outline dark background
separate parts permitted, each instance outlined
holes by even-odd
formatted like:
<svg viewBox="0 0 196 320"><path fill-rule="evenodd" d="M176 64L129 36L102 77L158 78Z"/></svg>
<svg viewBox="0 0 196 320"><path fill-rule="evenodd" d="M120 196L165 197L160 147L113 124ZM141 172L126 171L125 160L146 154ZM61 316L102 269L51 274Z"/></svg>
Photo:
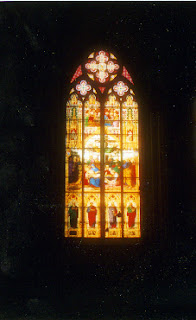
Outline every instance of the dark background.
<svg viewBox="0 0 196 320"><path fill-rule="evenodd" d="M0 182L1 196L0 251L1 268L0 279L0 319L10 319L19 316L29 319L33 316L37 319L50 317L62 319L166 319L172 314L173 319L193 319L193 299L195 275L193 271L195 218L194 205L194 188L195 140L194 136L195 96L195 2L18 2L0 3L1 89L0 107L1 153ZM64 201L64 152L65 116L64 111L69 83L76 69L94 49L108 50L115 54L131 74L135 85L135 91L140 108L140 154L142 210L142 238L137 240L85 240L63 239Z"/></svg>

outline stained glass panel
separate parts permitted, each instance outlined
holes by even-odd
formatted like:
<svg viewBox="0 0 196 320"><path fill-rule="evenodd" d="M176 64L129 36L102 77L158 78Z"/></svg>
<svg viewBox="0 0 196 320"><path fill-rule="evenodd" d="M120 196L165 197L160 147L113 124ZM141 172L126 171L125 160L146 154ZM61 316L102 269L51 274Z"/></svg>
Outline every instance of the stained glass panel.
<svg viewBox="0 0 196 320"><path fill-rule="evenodd" d="M65 210L65 235L71 237L81 237L82 235L82 194L68 193L66 193Z"/></svg>
<svg viewBox="0 0 196 320"><path fill-rule="evenodd" d="M89 163L88 164L84 166L84 191L98 192L97 191L99 188L100 190L101 180L100 164L99 162L95 162L89 161Z"/></svg>
<svg viewBox="0 0 196 320"><path fill-rule="evenodd" d="M84 235L85 237L96 238L101 236L101 230L100 211L100 194L98 193L84 193Z"/></svg>
<svg viewBox="0 0 196 320"><path fill-rule="evenodd" d="M124 193L123 200L124 198L124 224L123 229L124 233L124 237L140 237L140 200L139 193Z"/></svg>
<svg viewBox="0 0 196 320"><path fill-rule="evenodd" d="M65 164L66 170L65 180L66 184L65 185L65 189L67 192L71 190L73 190L77 192L82 191L82 150L80 149L70 149L72 150L67 149L66 154L66 160Z"/></svg>
<svg viewBox="0 0 196 320"><path fill-rule="evenodd" d="M117 238L122 237L122 222L121 203L121 193L107 193L105 196L105 237L108 238Z"/></svg>

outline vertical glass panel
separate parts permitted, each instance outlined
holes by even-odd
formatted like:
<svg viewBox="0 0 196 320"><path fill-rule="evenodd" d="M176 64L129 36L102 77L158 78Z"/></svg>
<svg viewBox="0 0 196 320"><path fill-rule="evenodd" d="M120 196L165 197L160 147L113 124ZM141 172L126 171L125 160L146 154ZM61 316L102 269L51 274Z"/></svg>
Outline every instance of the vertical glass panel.
<svg viewBox="0 0 196 320"><path fill-rule="evenodd" d="M104 145L105 149L108 149L109 151L110 152L116 149L120 149L121 145L121 136L119 134L113 135L115 134L111 135L107 135L107 133L104 137Z"/></svg>
<svg viewBox="0 0 196 320"><path fill-rule="evenodd" d="M105 133L112 134L120 134L120 108L105 108L104 113L104 129Z"/></svg>
<svg viewBox="0 0 196 320"><path fill-rule="evenodd" d="M114 94L110 94L105 104L104 113L104 132L107 134L120 134L120 104L117 100L116 96Z"/></svg>
<svg viewBox="0 0 196 320"><path fill-rule="evenodd" d="M119 163L117 162L121 161L121 152L120 150L115 148L114 149L110 148L112 149L106 148L108 149L104 149L104 158L105 166L107 163L110 167L115 163Z"/></svg>
<svg viewBox="0 0 196 320"><path fill-rule="evenodd" d="M101 174L100 169L100 104L95 94L90 94L87 100L84 105L84 177L83 182L84 180L84 192L96 192L100 190L100 178ZM100 202L98 206L100 208ZM95 230L94 229L92 234L93 234ZM97 238L97 231L96 236Z"/></svg>
<svg viewBox="0 0 196 320"><path fill-rule="evenodd" d="M66 148L82 148L82 103L78 98L77 94L72 94L66 106Z"/></svg>
<svg viewBox="0 0 196 320"><path fill-rule="evenodd" d="M90 94L87 101L85 103L84 113L84 117L85 123L84 121L85 127L95 127L100 126L100 103L96 100L96 96L94 94Z"/></svg>
<svg viewBox="0 0 196 320"><path fill-rule="evenodd" d="M65 236L68 237L81 237L82 235L82 194L70 193L66 193L65 208Z"/></svg>
<svg viewBox="0 0 196 320"><path fill-rule="evenodd" d="M123 121L122 127L123 143L123 149L138 148L138 122L136 121Z"/></svg>
<svg viewBox="0 0 196 320"><path fill-rule="evenodd" d="M84 152L84 164L85 162L84 169L84 191L97 192L100 188L101 180L100 161L100 149L85 149Z"/></svg>
<svg viewBox="0 0 196 320"><path fill-rule="evenodd" d="M82 119L82 102L78 99L78 95L74 93L74 94L71 95L70 98L67 103L66 108L66 119L74 120L75 119Z"/></svg>
<svg viewBox="0 0 196 320"><path fill-rule="evenodd" d="M101 236L101 230L100 211L100 194L98 193L84 193L84 237L91 238L96 238Z"/></svg>
<svg viewBox="0 0 196 320"><path fill-rule="evenodd" d="M122 237L122 222L121 203L121 193L106 193L105 196L105 237L108 238L118 238Z"/></svg>
<svg viewBox="0 0 196 320"><path fill-rule="evenodd" d="M126 100L123 104L122 102L122 119L125 120L138 120L138 105L134 100L133 96L132 95L128 95L126 98Z"/></svg>
<svg viewBox="0 0 196 320"><path fill-rule="evenodd" d="M67 148L82 148L82 122L78 120L79 121L75 120L76 121L67 121L66 123L67 131L66 142Z"/></svg>
<svg viewBox="0 0 196 320"><path fill-rule="evenodd" d="M140 237L140 198L139 193L124 193L123 197L124 211L124 218L123 216L124 224L123 228L124 230L124 238Z"/></svg>
<svg viewBox="0 0 196 320"><path fill-rule="evenodd" d="M124 192L128 192L132 191L135 192L139 192L139 178L137 178L134 176L132 177L124 177L123 180L123 190Z"/></svg>
<svg viewBox="0 0 196 320"><path fill-rule="evenodd" d="M121 154L120 150L121 142L121 137L118 133L118 135L108 135L106 134L104 138L104 166L105 170L104 173L104 177L105 191L108 192L114 191L119 192L121 191Z"/></svg>
<svg viewBox="0 0 196 320"><path fill-rule="evenodd" d="M139 154L137 150L130 149L132 150L123 150L123 175L123 181L124 191L130 191L130 188L134 189L134 191L139 191Z"/></svg>
<svg viewBox="0 0 196 320"><path fill-rule="evenodd" d="M104 176L105 192L119 192L121 191L121 187L122 181L121 182L122 177L121 172L122 171L121 162L119 161L115 158L109 158L107 162L105 162L104 172Z"/></svg>
<svg viewBox="0 0 196 320"><path fill-rule="evenodd" d="M100 148L100 134L91 134L87 133L89 134L85 134L84 139L84 145L85 149L89 149L89 148L93 149ZM94 151L96 151L95 149Z"/></svg>
<svg viewBox="0 0 196 320"><path fill-rule="evenodd" d="M68 149L66 150L65 161L65 182L66 180L65 188L66 192L73 191L77 192L81 192L82 190L82 149Z"/></svg>
<svg viewBox="0 0 196 320"><path fill-rule="evenodd" d="M113 107L114 108L120 108L120 104L118 100L117 101L117 97L113 94L110 94L105 104L105 108Z"/></svg>

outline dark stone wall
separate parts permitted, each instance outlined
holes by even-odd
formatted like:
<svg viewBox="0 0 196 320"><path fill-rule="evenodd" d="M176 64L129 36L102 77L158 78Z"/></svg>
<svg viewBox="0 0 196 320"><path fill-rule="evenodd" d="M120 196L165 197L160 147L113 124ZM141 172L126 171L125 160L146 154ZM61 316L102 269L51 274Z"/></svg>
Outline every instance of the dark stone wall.
<svg viewBox="0 0 196 320"><path fill-rule="evenodd" d="M1 67L0 134L1 144L0 175L1 203L0 250L1 276L6 282L2 282L2 289L9 298L11 293L27 297L47 296L54 289L56 295L66 293L73 283L79 283L86 288L103 284L100 290L112 289L118 295L121 291L127 294L130 282L134 288L143 286L143 297L148 300L148 289L159 291L165 280L168 285L188 287L188 282L192 283L191 265L193 256L193 241L195 217L193 210L194 160L193 151L194 63L195 45L194 6L190 3L121 3L65 3L1 3L0 8L1 42ZM104 47L118 56L133 77L138 102L140 106L141 148L142 240L125 243L119 242L109 244L67 240L63 239L64 181L64 109L67 92L66 87L77 67L92 50ZM30 309L36 302L29 301ZM86 278L84 286L82 278Z"/></svg>

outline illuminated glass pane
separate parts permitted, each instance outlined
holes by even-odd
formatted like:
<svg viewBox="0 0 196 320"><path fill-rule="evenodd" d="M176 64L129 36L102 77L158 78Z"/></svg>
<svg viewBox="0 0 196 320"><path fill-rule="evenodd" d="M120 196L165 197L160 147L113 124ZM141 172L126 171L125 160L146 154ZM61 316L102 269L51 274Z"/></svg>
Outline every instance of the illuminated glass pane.
<svg viewBox="0 0 196 320"><path fill-rule="evenodd" d="M127 91L128 93L129 88L123 81L118 81L116 85L114 85L113 89L121 98Z"/></svg>
<svg viewBox="0 0 196 320"><path fill-rule="evenodd" d="M106 107L108 108L105 108L104 114L105 126L108 122L108 120L118 120L119 122L120 118L120 108L110 107Z"/></svg>
<svg viewBox="0 0 196 320"><path fill-rule="evenodd" d="M84 236L88 238L96 238L101 236L101 232L100 205L100 194L98 193L84 193Z"/></svg>
<svg viewBox="0 0 196 320"><path fill-rule="evenodd" d="M140 237L140 198L139 193L124 193L123 197L124 211L124 215L123 219L124 223L123 229L124 233L124 237Z"/></svg>
<svg viewBox="0 0 196 320"><path fill-rule="evenodd" d="M70 120L78 119L82 119L82 103L79 99L77 93L76 95L75 93L71 95L70 98L67 103L66 108L66 119L72 119Z"/></svg>
<svg viewBox="0 0 196 320"><path fill-rule="evenodd" d="M100 165L96 163L89 163L89 164L84 166L84 189L85 191L96 192L100 189L101 181Z"/></svg>
<svg viewBox="0 0 196 320"><path fill-rule="evenodd" d="M82 235L82 194L68 193L70 194L66 194L65 209L65 236L74 237L81 237Z"/></svg>
<svg viewBox="0 0 196 320"><path fill-rule="evenodd" d="M121 180L122 182L121 176L122 170L120 158L121 157L121 153L119 152L114 152L109 154L105 153L105 157L104 176L105 190L106 192L119 191L117 192L121 191Z"/></svg>
<svg viewBox="0 0 196 320"><path fill-rule="evenodd" d="M84 119L85 133L91 133L95 134L96 133L100 133L100 129L97 130L98 127L100 127L100 103L96 100L96 96L94 94L90 94L92 95L89 95L88 101L85 102L84 115ZM93 131L89 129L93 127L95 130Z"/></svg>
<svg viewBox="0 0 196 320"><path fill-rule="evenodd" d="M108 152L105 150L111 151L109 150L120 149L120 147L121 135L118 134L114 135L110 135L106 134L104 137L104 142L105 152Z"/></svg>
<svg viewBox="0 0 196 320"><path fill-rule="evenodd" d="M123 190L126 191L130 191L130 189L134 190L135 191L139 191L139 155L137 150L123 150L123 186L124 186Z"/></svg>
<svg viewBox="0 0 196 320"><path fill-rule="evenodd" d="M65 172L65 236L70 237L98 238L102 236L108 238L123 238L140 237L140 205L139 182L139 139L138 116L138 107L132 87L133 82L125 67L121 68L115 56L111 53L100 51L89 55L85 64L78 69L78 73L73 76L72 81L73 85L70 91L70 95L66 105ZM81 78L75 82L76 76ZM98 86L93 86L96 81Z"/></svg>
<svg viewBox="0 0 196 320"><path fill-rule="evenodd" d="M120 149L108 148L106 149L104 149L104 161L105 165L108 164L111 166L111 165L120 161L121 161L121 151Z"/></svg>
<svg viewBox="0 0 196 320"><path fill-rule="evenodd" d="M132 148L129 150L123 150L122 152L123 156L123 160L128 162L129 161L130 163L130 160L133 164L133 162L138 165L139 161L139 153L137 149L132 149Z"/></svg>
<svg viewBox="0 0 196 320"><path fill-rule="evenodd" d="M138 135L138 121L133 120L131 121L125 120L125 121L123 120L122 130L123 135L130 135L132 132L132 135Z"/></svg>
<svg viewBox="0 0 196 320"><path fill-rule="evenodd" d="M88 165L93 164L100 164L100 149L98 148L92 148L86 149L85 147L84 152L84 163Z"/></svg>
<svg viewBox="0 0 196 320"><path fill-rule="evenodd" d="M67 121L66 124L67 125L66 130L67 134L66 137L67 147L70 148L82 148L82 124L81 120L77 120L73 121Z"/></svg>
<svg viewBox="0 0 196 320"><path fill-rule="evenodd" d="M73 190L77 192L81 192L82 186L82 149L75 149L71 148L73 149L68 149L66 150L65 161L65 173L66 171L65 180L65 188L66 192Z"/></svg>
<svg viewBox="0 0 196 320"><path fill-rule="evenodd" d="M106 193L105 196L105 237L108 238L118 238L122 237L122 222L121 203L121 193Z"/></svg>
<svg viewBox="0 0 196 320"><path fill-rule="evenodd" d="M137 178L133 176L134 177L127 177L123 178L123 190L124 192L128 192L132 191L137 192L139 191L139 178Z"/></svg>
<svg viewBox="0 0 196 320"><path fill-rule="evenodd" d="M110 94L107 99L105 103L105 108L109 108L113 107L118 108L120 107L120 101L119 103L118 99L115 94Z"/></svg>
<svg viewBox="0 0 196 320"><path fill-rule="evenodd" d="M87 71L88 76L94 79L94 74L97 82L104 83L108 81L114 79L112 78L110 79L109 75L115 75L119 69L119 65L117 62L115 57L104 51L100 51L96 53L94 54L96 55L90 55L88 61L85 65L85 67Z"/></svg>
<svg viewBox="0 0 196 320"><path fill-rule="evenodd" d="M115 134L119 135L120 133L120 121L118 120L107 120L106 122L105 120L104 129L104 133L107 134Z"/></svg>
<svg viewBox="0 0 196 320"><path fill-rule="evenodd" d="M84 190L87 191L96 192L98 188L99 190L100 188L101 181L100 162L100 149L98 148L91 148L89 149L84 149L84 178L83 182L84 184Z"/></svg>
<svg viewBox="0 0 196 320"><path fill-rule="evenodd" d="M100 148L100 135L98 134L85 134L84 139L84 147L86 148L93 149L97 150L95 149Z"/></svg>

